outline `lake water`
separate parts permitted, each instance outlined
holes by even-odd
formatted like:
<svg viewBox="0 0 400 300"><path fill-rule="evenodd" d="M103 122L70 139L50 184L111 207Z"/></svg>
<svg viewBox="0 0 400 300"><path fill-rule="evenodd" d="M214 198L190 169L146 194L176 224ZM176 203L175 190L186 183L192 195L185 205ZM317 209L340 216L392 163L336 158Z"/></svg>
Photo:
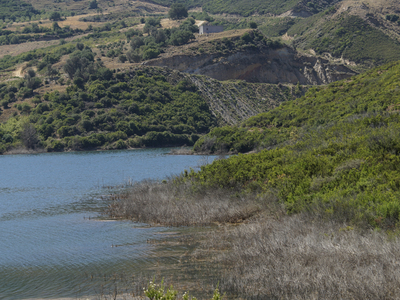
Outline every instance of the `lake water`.
<svg viewBox="0 0 400 300"><path fill-rule="evenodd" d="M161 179L211 161L213 157L166 155L171 149L152 149L146 150L62 153L52 153L29 155L16 155L0 156L0 299L52 298L67 297L98 293L100 279L115 273L138 274L154 263L156 258L154 246L146 240L161 237L160 233L172 230L167 228L152 227L127 221L106 221L98 218L101 211L108 204L102 196L111 193L107 187L145 179Z"/></svg>

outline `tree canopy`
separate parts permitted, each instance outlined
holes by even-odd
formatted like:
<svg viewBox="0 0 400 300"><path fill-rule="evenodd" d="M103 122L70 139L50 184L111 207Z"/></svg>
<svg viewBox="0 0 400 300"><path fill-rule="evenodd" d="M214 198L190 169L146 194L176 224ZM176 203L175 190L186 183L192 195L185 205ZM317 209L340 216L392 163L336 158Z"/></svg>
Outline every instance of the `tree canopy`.
<svg viewBox="0 0 400 300"><path fill-rule="evenodd" d="M182 19L188 17L188 11L185 5L178 3L171 5L171 7L168 14L170 19L176 20L177 19Z"/></svg>

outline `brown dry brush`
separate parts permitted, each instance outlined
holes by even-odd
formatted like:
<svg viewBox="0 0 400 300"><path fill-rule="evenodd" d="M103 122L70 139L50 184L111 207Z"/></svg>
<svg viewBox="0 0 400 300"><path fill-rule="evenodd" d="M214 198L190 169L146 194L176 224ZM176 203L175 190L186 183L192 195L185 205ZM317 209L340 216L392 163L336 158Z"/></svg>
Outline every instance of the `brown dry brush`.
<svg viewBox="0 0 400 300"><path fill-rule="evenodd" d="M136 221L174 226L207 225L215 223L235 223L247 220L239 226L225 226L220 230L212 230L200 249L192 257L196 259L213 258L221 277L220 288L234 299L400 299L400 239L367 227L353 228L346 225L349 217L353 212L343 212L342 216L322 214L323 209L313 208L307 213L288 216L276 197L272 194L261 198L251 194L241 194L234 191L215 188L202 189L190 182L176 184L171 180L165 183L147 181L136 185L122 198L113 202L107 214L114 217L131 219Z"/></svg>
<svg viewBox="0 0 400 300"><path fill-rule="evenodd" d="M129 191L111 204L106 212L110 217L130 219L136 221L153 224L160 224L168 226L189 226L193 225L202 226L210 225L216 223L235 223L240 222L254 215L261 210L262 203L256 200L255 195L247 195L239 194L232 190L213 188L202 189L190 182L180 182L177 184L172 180L160 182L148 181L144 181L134 185Z"/></svg>
<svg viewBox="0 0 400 300"><path fill-rule="evenodd" d="M246 299L400 299L400 240L396 238L389 239L386 233L374 231L357 231L350 227L333 222L321 222L313 220L312 216L304 214L283 217L279 220L272 218L257 221L250 224L244 224L222 234L214 236L214 243L224 243L228 241L231 251L225 252L216 258L216 262L225 270L221 284L221 288L229 294L239 295Z"/></svg>

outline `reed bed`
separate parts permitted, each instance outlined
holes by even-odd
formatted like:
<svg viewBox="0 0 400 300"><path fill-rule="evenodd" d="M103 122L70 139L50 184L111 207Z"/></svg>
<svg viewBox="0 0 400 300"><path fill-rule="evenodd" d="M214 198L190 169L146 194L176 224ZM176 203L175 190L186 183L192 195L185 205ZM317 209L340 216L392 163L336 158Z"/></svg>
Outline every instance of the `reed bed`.
<svg viewBox="0 0 400 300"><path fill-rule="evenodd" d="M213 274L220 278L220 287L222 292L226 292L228 299L400 299L400 241L398 235L361 226L354 228L348 225L348 212L344 212L342 216L334 215L324 216L322 207L311 209L306 213L287 215L276 197L272 195L257 197L253 194L241 194L236 191L214 188L202 189L190 182L144 182L136 185L123 196L116 200L110 205L108 214L113 217L172 226L209 225L215 223L227 224L211 230L206 236L199 237L200 245L191 255L193 260L200 262L210 261L214 269ZM227 223L244 223L237 226L229 226Z"/></svg>
<svg viewBox="0 0 400 300"><path fill-rule="evenodd" d="M223 270L221 289L231 294L247 299L400 299L400 240L396 238L389 238L386 233L374 231L359 231L345 225L334 222L318 222L306 214L300 215L286 216L280 219L272 218L259 219L255 222L238 226L233 230L227 229L222 233L212 233L210 238L203 248L214 249L223 244L230 249L216 256L215 261Z"/></svg>
<svg viewBox="0 0 400 300"><path fill-rule="evenodd" d="M261 210L262 203L247 195L242 195L237 193L233 190L213 189L200 189L190 182L181 182L177 184L171 180L162 182L144 181L133 186L126 194L121 196L111 204L105 213L111 217L129 219L141 222L153 224L159 224L169 226L204 226L219 223L237 223L249 218Z"/></svg>

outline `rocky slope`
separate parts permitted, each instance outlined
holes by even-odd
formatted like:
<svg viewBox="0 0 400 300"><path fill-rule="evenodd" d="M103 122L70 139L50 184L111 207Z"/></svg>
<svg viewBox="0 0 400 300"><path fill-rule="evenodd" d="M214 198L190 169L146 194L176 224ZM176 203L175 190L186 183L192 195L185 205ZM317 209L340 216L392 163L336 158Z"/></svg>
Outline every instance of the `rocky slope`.
<svg viewBox="0 0 400 300"><path fill-rule="evenodd" d="M285 47L278 49L272 49L268 47L255 48L243 49L226 54L222 52L198 54L181 54L168 56L155 59L145 62L149 66L160 66L167 67L191 74L205 75L218 80L225 80L238 79L253 83L257 82L277 84L282 83L312 85L326 84L353 76L355 73L344 65L338 65L332 64L327 60L310 56L302 55L290 47Z"/></svg>
<svg viewBox="0 0 400 300"><path fill-rule="evenodd" d="M285 101L291 100L303 95L309 89L305 86L296 86L281 84L280 85L261 83L250 83L243 81L219 81L209 77L189 74L166 68L160 70L170 84L177 84L183 80L188 81L195 85L198 92L206 101L213 115L218 118L220 125L235 125L245 120L262 112L268 111L278 106ZM145 70L151 70L149 67ZM155 71L158 69L151 68Z"/></svg>

